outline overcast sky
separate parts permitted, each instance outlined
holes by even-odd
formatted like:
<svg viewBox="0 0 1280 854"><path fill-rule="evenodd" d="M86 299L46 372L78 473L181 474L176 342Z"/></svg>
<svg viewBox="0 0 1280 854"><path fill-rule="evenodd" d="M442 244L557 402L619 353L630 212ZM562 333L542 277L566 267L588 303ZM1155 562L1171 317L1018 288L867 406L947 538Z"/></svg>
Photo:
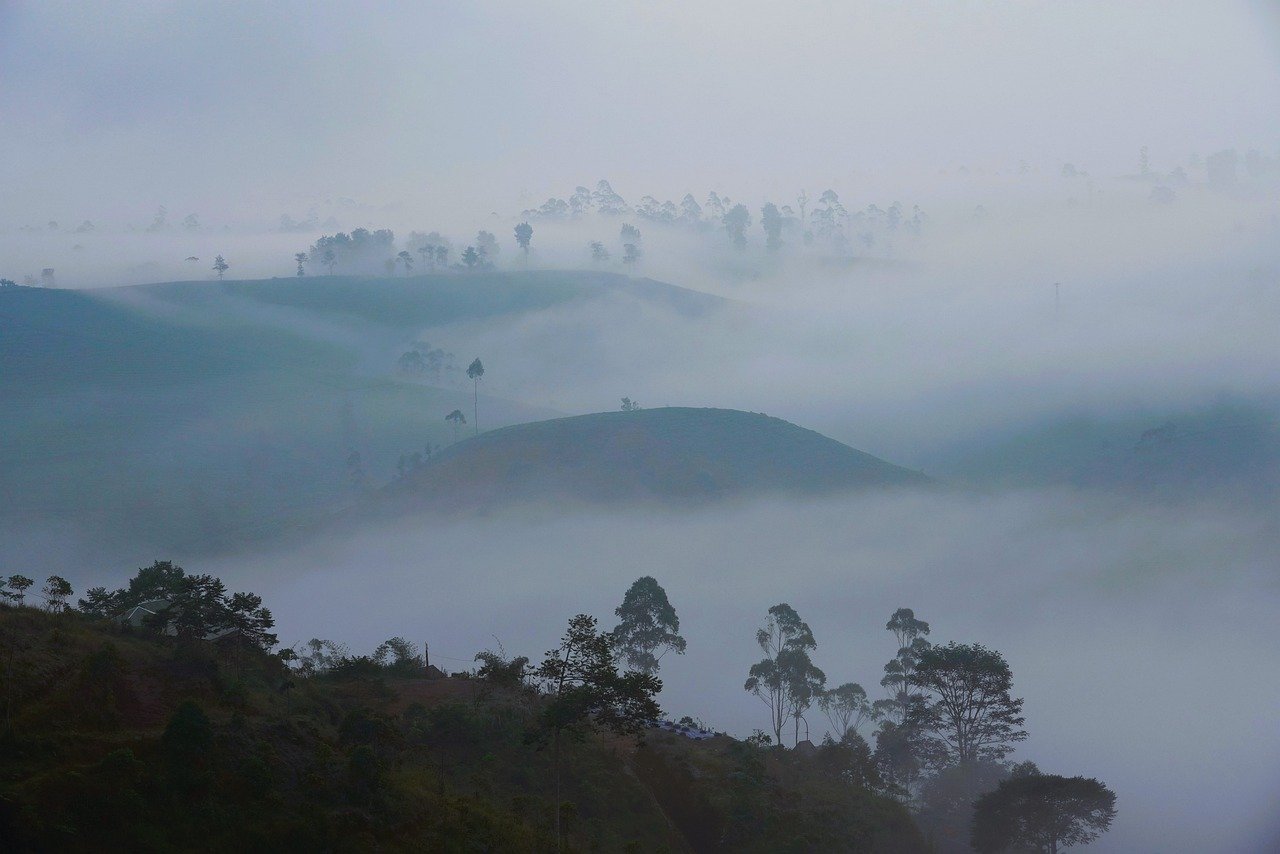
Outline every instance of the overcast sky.
<svg viewBox="0 0 1280 854"><path fill-rule="evenodd" d="M807 187L923 186L942 169L967 164L1009 169L1021 160L1048 169L1070 160L1103 175L1134 169L1143 144L1158 165L1227 147L1275 152L1280 142L1280 13L1274 3L1062 3L614 2L373 3L369 2L9 2L0 2L0 182L5 199L0 228L53 220L146 221L159 204L213 223L249 224L340 196L429 217L450 210L509 212L606 176L624 196L702 194L712 188L757 198Z"/></svg>

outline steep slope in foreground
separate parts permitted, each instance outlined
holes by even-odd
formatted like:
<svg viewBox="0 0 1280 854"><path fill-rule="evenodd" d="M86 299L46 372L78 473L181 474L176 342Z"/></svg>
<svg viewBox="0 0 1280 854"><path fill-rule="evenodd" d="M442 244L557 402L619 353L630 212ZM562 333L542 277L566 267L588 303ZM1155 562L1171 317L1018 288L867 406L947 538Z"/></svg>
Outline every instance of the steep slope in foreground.
<svg viewBox="0 0 1280 854"><path fill-rule="evenodd" d="M548 497L594 503L623 500L693 501L737 494L749 495L773 492L816 493L871 487L928 484L926 476L891 464L778 418L734 410L673 407L627 412L600 413L510 426L455 444L429 464L389 489L386 498L395 504L469 509L517 500Z"/></svg>
<svg viewBox="0 0 1280 854"><path fill-rule="evenodd" d="M762 748L722 736L700 743L655 730L645 744L588 731L562 744L562 788L556 789L552 749L535 740L547 699L529 688L504 687L476 678L427 678L419 660L384 668L367 658L348 659L330 672L307 678L259 649L161 637L72 613L58 614L0 605L0 638L9 639L10 729L0 729L0 851L245 851L522 852L762 852L805 851L921 854L928 850L903 806L866 786L867 762L852 751L823 747L813 754ZM558 847L551 822L556 802L562 804L566 839Z"/></svg>

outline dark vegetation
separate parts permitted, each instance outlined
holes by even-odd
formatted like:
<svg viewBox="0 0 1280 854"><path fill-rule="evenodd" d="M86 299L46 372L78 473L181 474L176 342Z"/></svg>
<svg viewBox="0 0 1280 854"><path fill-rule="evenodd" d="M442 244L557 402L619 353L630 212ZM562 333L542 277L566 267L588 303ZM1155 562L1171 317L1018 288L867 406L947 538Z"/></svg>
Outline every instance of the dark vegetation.
<svg viewBox="0 0 1280 854"><path fill-rule="evenodd" d="M656 578L641 577L625 592L616 629L604 633L590 614L573 616L559 644L534 667L526 657L482 650L473 670L448 676L404 637L390 637L369 655L353 655L341 644L319 639L278 651L272 613L251 593L228 594L220 580L158 560L119 589L93 588L70 610L71 585L52 575L36 595L33 580L16 573L0 584L0 647L5 703L0 760L0 842L6 850L221 850L234 846L270 849L768 851L1055 851L1097 839L1115 818L1115 794L1097 780L1045 775L1032 763L1008 764L1013 745L1027 737L1009 666L1000 654L979 644L930 645L928 624L903 607L885 624L901 648L885 668L886 699L871 704L857 682L826 688L826 676L809 658L818 645L811 627L785 602L771 607L756 639L766 658L752 667L744 687L767 704L772 731L738 741L687 718L669 725L657 701L661 653L687 649L674 608ZM816 704L833 725L819 746L810 741L807 713ZM874 750L858 728L877 721ZM782 747L787 724L793 724L791 751Z"/></svg>
<svg viewBox="0 0 1280 854"><path fill-rule="evenodd" d="M767 706L772 734L757 730L749 742L782 745L790 723L793 752L839 751L851 760L850 771L866 787L887 793L910 807L916 822L935 852L1053 850L1091 841L1107 830L1115 814L1115 794L1099 781L1040 774L1033 762L1009 763L1015 744L1026 739L1021 698L1013 697L1013 672L1001 654L980 644L933 645L926 639L931 627L907 608L896 609L885 626L899 645L898 653L884 667L885 698L870 703L863 687L851 681L828 689L826 674L810 658L819 645L811 628L788 603L772 606L755 639L766 657L751 667L744 688ZM816 705L832 725L819 749L810 741L808 712ZM873 750L859 728L875 723Z"/></svg>
<svg viewBox="0 0 1280 854"><path fill-rule="evenodd" d="M622 650L585 615L572 618L562 643L533 669L524 658L484 651L474 672L445 677L402 638L391 638L370 656L351 655L339 645L315 639L301 649L272 653L271 615L254 602L260 633L208 631L244 609L213 580L162 562L144 569L121 591L94 589L77 610L0 605L0 643L10 709L0 753L0 849L16 851L193 850L616 851L925 851L925 845L902 806L881 791L866 753L835 742L804 754L718 736L700 742L647 726L660 713L654 697L661 684L653 674L615 667ZM155 597L170 601L161 618L122 619L119 610ZM633 596L623 622L665 609L640 607Z"/></svg>

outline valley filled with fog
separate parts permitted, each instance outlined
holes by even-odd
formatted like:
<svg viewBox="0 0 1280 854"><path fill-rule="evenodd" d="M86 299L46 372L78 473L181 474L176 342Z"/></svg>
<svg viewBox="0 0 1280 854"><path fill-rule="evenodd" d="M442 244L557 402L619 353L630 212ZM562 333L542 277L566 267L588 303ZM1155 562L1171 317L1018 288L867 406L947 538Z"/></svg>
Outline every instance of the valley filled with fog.
<svg viewBox="0 0 1280 854"><path fill-rule="evenodd" d="M1161 7L993 10L796 9L631 8L621 35L598 12L554 2L523 31L497 10L443 13L437 53L421 57L406 21L434 33L418 9L350 28L333 13L310 16L301 33L317 48L285 67L259 37L292 19L283 8L259 13L251 40L224 57L190 34L198 22L223 35L245 32L247 12L133 9L110 26L122 43L95 47L70 13L0 10L23 82L0 101L28 121L0 146L0 185L12 188L0 235L0 572L114 589L157 559L262 595L283 650L324 638L360 657L395 635L428 647L430 663L450 673L475 672L480 650L539 660L574 614L592 614L607 631L631 582L652 575L674 605L688 650L661 659L661 708L742 740L769 726L769 709L744 688L770 606L787 602L811 626L827 687L857 681L876 700L898 647L885 622L902 607L929 623L931 643L983 644L1007 659L1029 732L1005 765L1032 759L1043 773L1099 778L1118 795L1114 825L1084 851L1253 853L1280 844L1280 679L1280 18L1258 4L1171 13L1146 40ZM161 70L180 58L205 63L185 113ZM30 70L42 38L78 51L46 80ZM673 67L705 83L727 68L753 95L688 87ZM798 44L829 60L826 74L770 59ZM148 79L133 101L103 83L72 95L76 79ZM792 723L816 745L832 730L816 705ZM528 97L541 84L567 113L550 124ZM499 65L525 74L513 103L497 98ZM879 793L920 809L917 781ZM227 93L255 91L238 129ZM318 85L351 113L325 118ZM864 720L858 734L875 750L877 722ZM956 830L940 850L969 850Z"/></svg>

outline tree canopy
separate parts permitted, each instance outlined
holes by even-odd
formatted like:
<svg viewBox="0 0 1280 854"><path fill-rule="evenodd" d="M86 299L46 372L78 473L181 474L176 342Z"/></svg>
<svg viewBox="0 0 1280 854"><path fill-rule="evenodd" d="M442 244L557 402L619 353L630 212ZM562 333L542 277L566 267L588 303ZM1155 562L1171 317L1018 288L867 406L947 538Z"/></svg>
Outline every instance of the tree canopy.
<svg viewBox="0 0 1280 854"><path fill-rule="evenodd" d="M766 657L751 667L744 689L754 694L769 706L774 737L781 743L781 730L788 720L794 720L798 739L799 724L805 712L825 685L825 674L812 663L809 652L817 646L811 629L789 604L781 603L770 608L766 622L757 632L756 640Z"/></svg>
<svg viewBox="0 0 1280 854"><path fill-rule="evenodd" d="M157 561L150 566L141 568L126 588L110 592L104 587L91 588L77 605L82 612L104 618L117 618L141 603L160 600L167 604L145 624L152 630L169 632L183 638L190 637L208 638L235 631L251 643L264 649L274 647L278 642L277 636L269 630L274 627L274 618L257 594L239 592L229 595L222 581L210 575L190 575L170 561Z"/></svg>
<svg viewBox="0 0 1280 854"><path fill-rule="evenodd" d="M1061 849L1092 842L1108 830L1116 814L1116 794L1097 779L1032 773L1013 776L976 800L971 832L971 844L979 853L1028 849L1055 854Z"/></svg>
<svg viewBox="0 0 1280 854"><path fill-rule="evenodd" d="M1027 733L1020 727L1026 722L1021 713L1023 700L1011 697L1012 672L1002 655L979 644L951 644L925 649L919 659L912 681L924 692L922 697L914 698L906 724L922 736L922 745L930 762L936 765L964 764L980 761L1000 761L1013 750L1012 743L1027 739Z"/></svg>
<svg viewBox="0 0 1280 854"><path fill-rule="evenodd" d="M625 593L623 603L614 611L621 621L612 633L617 651L632 669L651 674L657 672L661 657L671 650L683 655L686 649L686 641L679 633L679 619L664 590L652 576L645 576L636 580Z"/></svg>

